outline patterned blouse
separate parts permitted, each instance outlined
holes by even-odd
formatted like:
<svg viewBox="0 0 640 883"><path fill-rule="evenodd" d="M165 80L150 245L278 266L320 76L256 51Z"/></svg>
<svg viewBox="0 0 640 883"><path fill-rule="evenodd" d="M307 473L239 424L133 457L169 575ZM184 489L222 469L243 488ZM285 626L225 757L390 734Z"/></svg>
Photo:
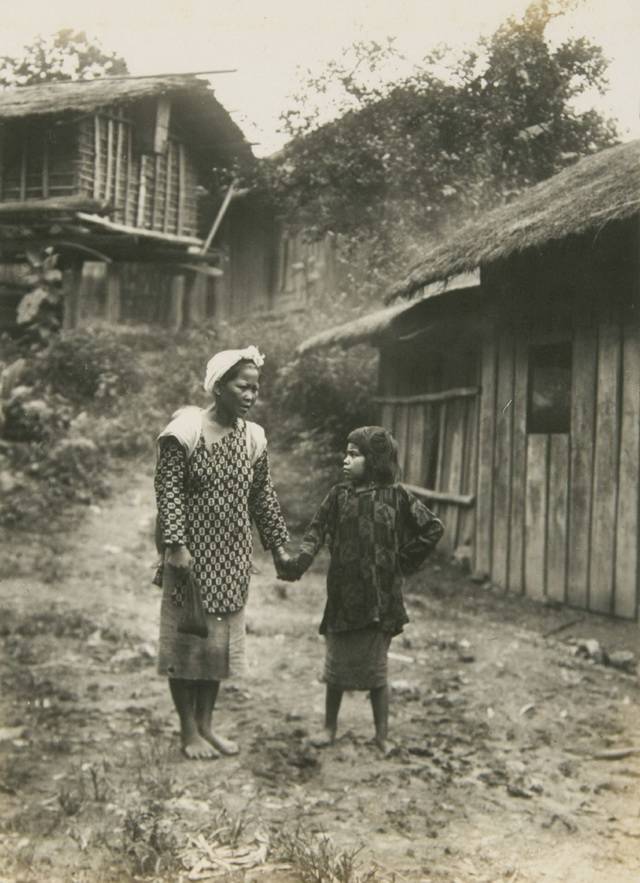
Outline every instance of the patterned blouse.
<svg viewBox="0 0 640 883"><path fill-rule="evenodd" d="M209 448L201 436L189 460L182 445L172 436L162 441L155 476L155 487L160 526L164 545L185 544L192 556L194 574L201 589L205 610L214 613L237 611L246 605L251 568L252 544L251 519L255 522L264 548L269 550L288 542L288 533L271 480L267 450L252 467L247 446L245 423L239 419L233 430ZM173 600L181 604L180 591Z"/></svg>
<svg viewBox="0 0 640 883"><path fill-rule="evenodd" d="M399 484L356 487L349 484L340 484L333 487L320 506L303 539L297 561L299 574L306 570L326 540L331 556L327 578L327 600L320 628L321 634L373 627L394 635L401 631L408 618L404 605L402 591L403 575L417 571L440 538L444 529L442 524L429 509Z"/></svg>

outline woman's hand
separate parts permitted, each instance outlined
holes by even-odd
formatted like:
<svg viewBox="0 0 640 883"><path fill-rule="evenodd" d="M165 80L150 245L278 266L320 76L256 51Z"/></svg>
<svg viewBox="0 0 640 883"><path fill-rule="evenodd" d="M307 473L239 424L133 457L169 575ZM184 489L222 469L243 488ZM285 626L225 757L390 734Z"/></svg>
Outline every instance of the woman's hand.
<svg viewBox="0 0 640 883"><path fill-rule="evenodd" d="M181 570L189 570L191 566L192 558L186 546L178 546L170 549L165 559L166 563L175 568Z"/></svg>
<svg viewBox="0 0 640 883"><path fill-rule="evenodd" d="M295 564L295 559L291 558L288 553L284 550L284 547L277 547L272 550L273 558L278 578L287 581L293 581L299 578Z"/></svg>

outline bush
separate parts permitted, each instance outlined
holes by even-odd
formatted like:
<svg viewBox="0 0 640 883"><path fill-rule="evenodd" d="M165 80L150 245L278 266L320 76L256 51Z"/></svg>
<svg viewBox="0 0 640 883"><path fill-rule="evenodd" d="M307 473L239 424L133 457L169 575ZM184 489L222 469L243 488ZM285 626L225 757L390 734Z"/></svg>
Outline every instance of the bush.
<svg viewBox="0 0 640 883"><path fill-rule="evenodd" d="M341 450L350 431L360 425L366 425L375 421L375 408L372 399L375 393L377 373L377 356L369 347L357 347L346 351L335 348L301 356L288 363L280 370L274 392L274 403L277 410L290 415L296 413L307 431L322 432L330 441L335 450Z"/></svg>
<svg viewBox="0 0 640 883"><path fill-rule="evenodd" d="M143 381L135 349L127 345L110 332L84 330L64 333L38 354L33 365L33 374L36 382L45 383L54 391L64 395L69 400L80 403L97 399L103 403L110 404L125 393L140 389Z"/></svg>

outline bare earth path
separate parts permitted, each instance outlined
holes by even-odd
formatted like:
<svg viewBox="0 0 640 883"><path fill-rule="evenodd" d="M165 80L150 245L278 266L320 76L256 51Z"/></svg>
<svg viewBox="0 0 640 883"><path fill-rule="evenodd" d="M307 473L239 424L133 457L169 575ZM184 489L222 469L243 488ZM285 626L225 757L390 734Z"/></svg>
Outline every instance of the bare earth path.
<svg viewBox="0 0 640 883"><path fill-rule="evenodd" d="M305 738L322 718L323 689L318 681L323 649L316 632L323 601L324 562L294 587L276 581L269 558L258 553L249 609L249 678L222 689L218 717L221 733L241 742L240 756L211 762L187 762L180 757L174 718L164 682L153 672L159 593L151 584L153 503L149 476L140 473L101 508L88 508L76 536L14 537L4 549L0 599L0 881L79 881L148 879L343 880L629 883L640 881L640 754L613 760L592 759L595 752L640 745L638 678L576 656L570 639L596 637L608 650L637 649L637 626L590 617L547 638L546 633L578 618L576 612L538 607L480 588L436 563L409 586L410 627L391 645L393 755L383 760L370 742L370 712L364 695L345 696L338 744L321 752L306 747Z"/></svg>

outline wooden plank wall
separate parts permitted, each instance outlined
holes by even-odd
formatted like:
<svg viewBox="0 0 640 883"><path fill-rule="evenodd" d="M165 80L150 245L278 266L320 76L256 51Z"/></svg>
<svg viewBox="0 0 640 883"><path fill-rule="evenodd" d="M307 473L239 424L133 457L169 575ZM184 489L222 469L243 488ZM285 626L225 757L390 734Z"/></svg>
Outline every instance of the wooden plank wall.
<svg viewBox="0 0 640 883"><path fill-rule="evenodd" d="M164 153L152 155L141 155L135 147L136 141L132 120L128 118L123 110L112 108L81 120L78 126L75 172L77 190L111 202L114 206L113 221L179 235L197 235L197 172L187 147L174 134L168 139Z"/></svg>
<svg viewBox="0 0 640 883"><path fill-rule="evenodd" d="M592 294L573 315L572 348L571 432L552 434L527 434L527 354L529 345L545 338L525 323L497 332L485 342L482 358L475 544L475 568L489 574L496 585L541 601L546 598L578 608L628 618L637 617L640 563L638 559L640 432L640 321L631 301L625 309L623 296L610 303L608 291L616 276L594 275Z"/></svg>
<svg viewBox="0 0 640 883"><path fill-rule="evenodd" d="M463 497L474 494L477 463L477 398L473 395L467 394L438 401L406 401L390 398L381 400L381 423L391 431L398 440L402 478L406 483L423 488L429 483L428 490ZM460 546L472 546L475 520L474 506L426 497L426 503L445 523L445 533L439 545L441 551L451 553ZM427 465L433 455L432 446L437 447L437 464L433 483L427 482Z"/></svg>

